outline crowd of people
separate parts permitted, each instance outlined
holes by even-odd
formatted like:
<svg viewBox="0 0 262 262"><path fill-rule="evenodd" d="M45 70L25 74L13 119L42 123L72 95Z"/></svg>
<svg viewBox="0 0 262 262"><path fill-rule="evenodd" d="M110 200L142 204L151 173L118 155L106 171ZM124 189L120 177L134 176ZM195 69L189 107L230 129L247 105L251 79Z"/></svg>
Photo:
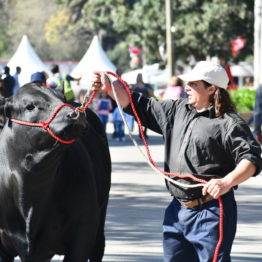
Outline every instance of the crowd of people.
<svg viewBox="0 0 262 262"><path fill-rule="evenodd" d="M53 64L50 69L53 75L49 76L46 72L36 72L31 75L31 82L32 82L38 85L43 85L49 88L60 88L64 95L67 102L76 101L82 103L82 100L86 93L86 90L81 90L76 98L71 85L72 80L79 84L81 77L77 78L73 77L68 74L62 73L60 71L59 65ZM111 137L117 141L125 141L125 130L124 123L117 107L116 102L107 95L98 94L96 106L92 109L96 111L105 129L109 121L112 121L114 130ZM158 98L155 97L154 90L150 84L144 82L142 74L138 73L135 84L130 85L130 91L138 93L147 98L164 99L171 99L173 100L186 98L187 94L185 90L183 81L178 77L176 75L172 76L166 87ZM13 95L20 88L20 83L19 79L22 71L21 67L17 66L14 74L10 75L10 67L5 66L0 75L0 95L7 98ZM250 119L247 120L247 124L252 126L253 132L256 139L262 145L262 136L261 132L262 118L262 98L261 91L262 87L260 86L257 90L254 112ZM128 123L131 133L134 129L135 118L131 115L125 114L125 117ZM147 127L143 127L144 136L148 140ZM120 77L122 73L118 69L117 73ZM141 137L140 130L138 127L140 139ZM250 80L247 85L250 86Z"/></svg>

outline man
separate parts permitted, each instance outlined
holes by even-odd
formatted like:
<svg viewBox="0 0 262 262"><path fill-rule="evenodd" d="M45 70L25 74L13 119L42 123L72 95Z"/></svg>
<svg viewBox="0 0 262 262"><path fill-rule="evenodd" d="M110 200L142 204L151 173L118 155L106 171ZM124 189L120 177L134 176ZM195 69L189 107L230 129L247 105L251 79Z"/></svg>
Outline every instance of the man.
<svg viewBox="0 0 262 262"><path fill-rule="evenodd" d="M13 76L13 77L15 81L14 89L13 90L13 94L17 92L20 87L19 78L20 73L21 75L21 67L17 66L16 68L16 72Z"/></svg>
<svg viewBox="0 0 262 262"><path fill-rule="evenodd" d="M10 69L7 65L6 67L5 65L3 75L2 74L3 83L3 90L2 92L4 97L7 98L13 95L15 83L15 79L10 74Z"/></svg>
<svg viewBox="0 0 262 262"><path fill-rule="evenodd" d="M77 78L75 78L69 75L65 74L61 74L60 71L59 67L57 64L53 64L51 68L51 72L53 73L53 77L47 79L47 87L54 88L58 87L63 85L64 91L64 95L68 103L69 102L73 102L74 100L74 94L71 85L71 81L75 81L79 82L81 79L81 77Z"/></svg>
<svg viewBox="0 0 262 262"><path fill-rule="evenodd" d="M37 85L38 86L46 86L46 78L44 73L42 72L36 72L32 74L31 77L31 83L33 83Z"/></svg>
<svg viewBox="0 0 262 262"><path fill-rule="evenodd" d="M261 171L262 161L260 157L261 149L244 121L234 110L234 106L226 89L228 85L228 77L224 68L217 64L207 61L200 61L192 71L179 77L187 83L185 89L189 98L183 99L158 101L152 98L148 99L134 92L132 98L136 109L143 125L163 135L165 143L165 171L180 174L193 174L198 178L208 181L203 187L190 188L167 182L167 187L173 198L165 213L163 228L164 262L208 262L213 261L214 253L219 237L219 215L220 211L217 198L221 197L224 211L223 224L223 241L218 254L218 262L231 262L230 253L236 230L237 214L233 188ZM113 97L108 80L104 73L98 72L93 75L93 88L106 92ZM116 91L121 104L127 113L131 112L130 104L126 91L119 82L115 82ZM184 184L196 184L190 178L172 178Z"/></svg>
<svg viewBox="0 0 262 262"><path fill-rule="evenodd" d="M253 117L254 117L254 134L257 140L261 145L262 143L261 127L262 123L262 85L260 85L257 89L256 94L255 105Z"/></svg>

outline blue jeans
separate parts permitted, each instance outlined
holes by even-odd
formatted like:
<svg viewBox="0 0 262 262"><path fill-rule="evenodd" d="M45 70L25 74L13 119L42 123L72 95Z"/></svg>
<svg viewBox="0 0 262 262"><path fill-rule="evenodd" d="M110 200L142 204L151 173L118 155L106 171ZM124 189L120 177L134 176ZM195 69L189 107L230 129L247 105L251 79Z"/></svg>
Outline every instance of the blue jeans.
<svg viewBox="0 0 262 262"><path fill-rule="evenodd" d="M100 114L98 116L100 119L102 123L105 130L106 130L106 126L108 121L108 115L104 115Z"/></svg>
<svg viewBox="0 0 262 262"><path fill-rule="evenodd" d="M164 262L212 262L214 253L219 237L219 216L220 210L218 206L218 200L212 200L200 206L192 208L185 208L174 198L166 210L164 219L163 230ZM232 191L222 197L224 213L224 218L223 233L224 231L223 241L219 251L218 262L231 262L230 253L236 231L237 215L237 209L234 194Z"/></svg>
<svg viewBox="0 0 262 262"><path fill-rule="evenodd" d="M114 120L115 134L115 138L120 138L120 139L124 137L125 136L124 131L124 122L122 121L116 120L115 122Z"/></svg>

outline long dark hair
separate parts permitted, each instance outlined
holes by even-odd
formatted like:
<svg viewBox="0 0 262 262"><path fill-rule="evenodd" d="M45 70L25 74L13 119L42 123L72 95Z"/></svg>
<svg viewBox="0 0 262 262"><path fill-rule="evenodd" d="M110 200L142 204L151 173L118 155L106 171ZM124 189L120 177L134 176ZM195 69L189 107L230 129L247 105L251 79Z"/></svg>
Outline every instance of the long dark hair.
<svg viewBox="0 0 262 262"><path fill-rule="evenodd" d="M232 111L236 111L236 107L232 100L231 99L229 94L226 89L217 87L217 89L213 95L211 96L210 97L210 102L214 105L215 109L215 113L217 117L220 116L221 116L226 112ZM203 80L205 87L207 87L211 86L211 84Z"/></svg>

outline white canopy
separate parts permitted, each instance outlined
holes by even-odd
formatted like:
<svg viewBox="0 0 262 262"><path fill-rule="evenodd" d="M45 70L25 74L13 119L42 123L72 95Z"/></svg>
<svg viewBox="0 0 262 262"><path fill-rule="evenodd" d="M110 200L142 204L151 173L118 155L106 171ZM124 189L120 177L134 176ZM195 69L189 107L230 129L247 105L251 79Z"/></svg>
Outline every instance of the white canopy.
<svg viewBox="0 0 262 262"><path fill-rule="evenodd" d="M252 63L244 62L240 62L240 63L235 65L231 65L231 72L233 76L238 77L246 77L253 76L254 74L253 64Z"/></svg>
<svg viewBox="0 0 262 262"><path fill-rule="evenodd" d="M122 74L122 78L129 84L134 84L136 83L136 79L138 74L141 73L143 78L144 82L159 86L164 85L166 85L169 80L168 78L167 71L165 70L160 70L159 68L159 64L154 64L150 65L146 65L142 68L127 72Z"/></svg>
<svg viewBox="0 0 262 262"><path fill-rule="evenodd" d="M82 76L82 78L80 84L82 88L88 88L89 85L90 87L90 76L92 72L97 71L110 71L115 73L116 72L116 68L113 64L109 59L103 49L99 41L97 36L94 36L94 37L87 51L79 63L74 69L71 74L73 77L77 77Z"/></svg>
<svg viewBox="0 0 262 262"><path fill-rule="evenodd" d="M17 66L21 67L21 73L19 76L20 85L30 82L30 78L32 73L34 73L38 71L44 71L49 74L51 74L50 70L48 68L41 60L35 52L29 41L28 36L24 35L15 53L8 63L7 65L8 67L9 65L11 74L14 74Z"/></svg>

